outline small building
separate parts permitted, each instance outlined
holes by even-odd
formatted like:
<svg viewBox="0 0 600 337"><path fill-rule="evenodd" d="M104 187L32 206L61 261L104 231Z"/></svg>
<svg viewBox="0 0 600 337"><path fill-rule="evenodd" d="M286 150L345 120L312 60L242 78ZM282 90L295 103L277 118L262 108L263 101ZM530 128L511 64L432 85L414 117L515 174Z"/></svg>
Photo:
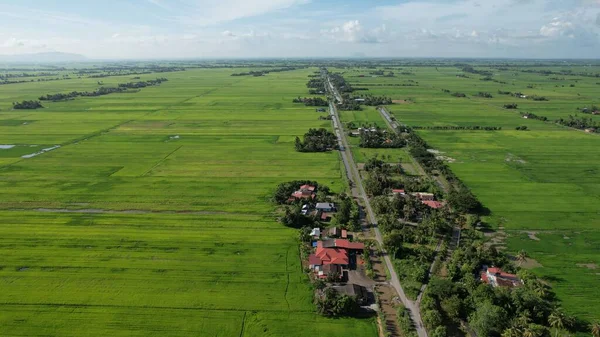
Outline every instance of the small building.
<svg viewBox="0 0 600 337"><path fill-rule="evenodd" d="M343 277L343 270L341 266L339 265L331 264L327 264L329 265L323 265L318 268L319 269L315 271L317 275L320 279L325 279L331 276L336 276L340 279L344 278Z"/></svg>
<svg viewBox="0 0 600 337"><path fill-rule="evenodd" d="M317 203L315 208L316 208L317 211L328 212L335 212L336 210L335 205L332 203Z"/></svg>
<svg viewBox="0 0 600 337"><path fill-rule="evenodd" d="M481 281L490 285L494 287L517 287L522 285L521 281L517 275L506 273L502 269L493 267L495 268L484 268L485 270L481 272Z"/></svg>
<svg viewBox="0 0 600 337"><path fill-rule="evenodd" d="M317 244L317 248L339 248L350 251L360 251L364 250L365 246L363 243L357 242L351 242L346 239L328 239L330 240L318 241Z"/></svg>
<svg viewBox="0 0 600 337"><path fill-rule="evenodd" d="M392 192L394 195L400 195L404 196L406 193L404 189L393 189Z"/></svg>
<svg viewBox="0 0 600 337"><path fill-rule="evenodd" d="M365 305L368 301L368 292L366 288L362 286L354 284L347 284L346 285L334 286L332 287L338 294L342 295L346 295L352 297L354 297L359 305Z"/></svg>
<svg viewBox="0 0 600 337"><path fill-rule="evenodd" d="M327 230L327 237L332 238L339 238L346 239L347 237L347 231L338 227L332 227Z"/></svg>
<svg viewBox="0 0 600 337"><path fill-rule="evenodd" d="M415 193L412 193L412 195L423 201L434 201L435 199L435 195L432 193L419 192Z"/></svg>
<svg viewBox="0 0 600 337"><path fill-rule="evenodd" d="M320 219L320 220L324 222L328 222L332 220L332 214L330 213L325 212L321 212Z"/></svg>
<svg viewBox="0 0 600 337"><path fill-rule="evenodd" d="M299 190L293 192L288 200L290 202L303 199L314 199L316 196L316 192L315 194L316 187L311 185L302 185Z"/></svg>
<svg viewBox="0 0 600 337"><path fill-rule="evenodd" d="M320 228L313 228L310 234L311 237L319 238L321 236L321 232Z"/></svg>
<svg viewBox="0 0 600 337"><path fill-rule="evenodd" d="M355 102L365 102L365 99L363 98L357 98L356 97Z"/></svg>
<svg viewBox="0 0 600 337"><path fill-rule="evenodd" d="M422 203L433 209L438 209L443 207L444 205L442 202L429 200L422 200Z"/></svg>

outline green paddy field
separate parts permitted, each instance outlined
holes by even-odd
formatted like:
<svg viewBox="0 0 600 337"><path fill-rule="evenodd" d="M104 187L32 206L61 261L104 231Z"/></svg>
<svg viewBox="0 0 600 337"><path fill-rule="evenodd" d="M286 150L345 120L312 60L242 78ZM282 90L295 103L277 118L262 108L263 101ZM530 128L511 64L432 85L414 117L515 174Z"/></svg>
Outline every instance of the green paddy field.
<svg viewBox="0 0 600 337"><path fill-rule="evenodd" d="M344 77L355 86L368 87L370 94L388 96L396 100L410 100L414 102L389 105L389 109L401 123L411 126L492 126L503 127L501 131L420 130L419 134L435 149L441 151L443 156L451 158L450 167L474 192L491 213L485 220L505 239L498 243L512 253L524 248L535 261L529 262L534 272L542 276L551 284L568 312L584 319L600 319L600 239L600 136L542 121L522 118L519 112L529 112L548 117L550 121L576 114L578 107L599 105L600 79L573 75L548 76L520 71L545 69L553 71L569 69L575 72L600 72L597 67L572 67L564 66L530 67L517 65L509 67L474 67L481 70L491 70L496 81L482 81L485 76L469 73L465 74L470 78L456 77L464 74L460 67L405 67L395 70L396 78L372 77L367 69L346 69ZM498 90L545 96L549 101L536 101L497 94ZM453 97L442 89L468 94L466 98ZM491 93L494 98L488 99L473 96L481 91ZM517 103L519 108L515 110L502 109L503 104ZM527 126L530 131L516 131L515 126ZM578 114L584 116L600 120L600 116Z"/></svg>
<svg viewBox="0 0 600 337"><path fill-rule="evenodd" d="M269 74L264 77L231 77L232 69L196 69L183 72L142 75L142 80L166 77L170 81L135 92L83 98L57 103L44 103L44 110L12 110L12 102L60 92L93 90L99 87L96 78L6 85L0 88L0 146L0 211L0 336L97 336L377 336L374 319L326 319L315 314L309 283L301 268L295 230L283 227L275 221L270 195L278 183L294 179L314 179L339 191L344 188L338 153L304 154L294 152L293 139L313 127L331 127L330 121L320 121L314 109L292 104L292 98L306 94L305 82L314 69ZM130 81L132 76L102 78L106 86ZM60 147L29 158L22 158L56 146Z"/></svg>

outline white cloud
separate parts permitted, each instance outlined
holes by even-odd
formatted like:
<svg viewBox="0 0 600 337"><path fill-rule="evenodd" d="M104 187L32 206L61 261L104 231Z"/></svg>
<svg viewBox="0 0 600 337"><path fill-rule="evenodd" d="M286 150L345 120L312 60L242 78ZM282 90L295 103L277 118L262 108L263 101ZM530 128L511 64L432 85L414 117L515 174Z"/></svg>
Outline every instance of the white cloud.
<svg viewBox="0 0 600 337"><path fill-rule="evenodd" d="M540 30L540 35L547 37L570 36L572 36L573 30L573 23L566 21L561 21L557 18L554 18L553 21L548 24L541 27Z"/></svg>
<svg viewBox="0 0 600 337"><path fill-rule="evenodd" d="M387 32L386 26L383 25L374 29L368 30L363 27L359 20L351 20L327 30L323 30L321 34L328 38L339 42L360 43L376 43L383 42L383 37Z"/></svg>

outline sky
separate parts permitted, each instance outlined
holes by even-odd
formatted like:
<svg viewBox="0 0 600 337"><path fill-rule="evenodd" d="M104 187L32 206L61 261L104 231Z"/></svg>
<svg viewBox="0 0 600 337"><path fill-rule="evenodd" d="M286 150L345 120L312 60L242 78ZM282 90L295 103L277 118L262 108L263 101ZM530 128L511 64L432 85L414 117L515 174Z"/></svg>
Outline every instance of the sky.
<svg viewBox="0 0 600 337"><path fill-rule="evenodd" d="M169 59L194 58L396 57L572 58L598 58L600 54L600 0L301 0L94 0L0 0L0 55L52 52L78 53L92 59Z"/></svg>

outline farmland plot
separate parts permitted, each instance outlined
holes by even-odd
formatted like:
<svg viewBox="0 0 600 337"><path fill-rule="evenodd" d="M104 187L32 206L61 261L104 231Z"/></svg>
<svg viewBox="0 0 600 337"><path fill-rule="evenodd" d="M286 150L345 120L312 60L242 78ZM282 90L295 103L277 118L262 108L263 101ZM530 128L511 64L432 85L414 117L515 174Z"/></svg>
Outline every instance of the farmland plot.
<svg viewBox="0 0 600 337"><path fill-rule="evenodd" d="M17 145L10 149L0 149L0 257L0 336L78 336L84 334L99 336L316 336L377 335L373 319L325 319L315 314L310 287L300 264L295 231L277 224L269 196L278 183L294 179L312 179L341 191L343 184L337 153L301 154L294 152L293 139L312 127L330 127L313 109L293 104L292 99L302 93L309 70L270 74L264 77L230 77L231 70L193 70L162 75L170 81L135 92L46 104L39 110L10 110L11 102L67 90L94 90L97 81L86 79L48 83L27 83L3 87L0 116L0 143ZM55 144L61 147L28 159L21 156ZM103 83L120 84L124 79L109 77Z"/></svg>

